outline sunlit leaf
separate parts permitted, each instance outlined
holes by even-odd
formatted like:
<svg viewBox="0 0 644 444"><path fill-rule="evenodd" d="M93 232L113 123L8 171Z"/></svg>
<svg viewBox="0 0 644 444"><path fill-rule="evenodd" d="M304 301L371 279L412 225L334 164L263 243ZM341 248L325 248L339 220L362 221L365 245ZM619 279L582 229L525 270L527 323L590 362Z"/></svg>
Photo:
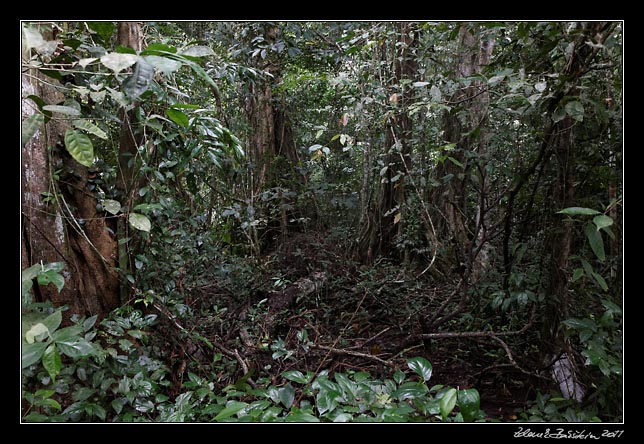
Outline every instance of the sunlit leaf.
<svg viewBox="0 0 644 444"><path fill-rule="evenodd" d="M480 408L480 395L477 389L467 389L465 390L458 390L458 403L460 411L463 417L464 421L469 422L473 421L477 416L479 412Z"/></svg>
<svg viewBox="0 0 644 444"><path fill-rule="evenodd" d="M600 214L600 212L596 210L588 208L578 207L571 207L563 209L557 212L557 214L574 215L595 215Z"/></svg>
<svg viewBox="0 0 644 444"><path fill-rule="evenodd" d="M143 57L145 61L151 65L157 70L161 72L165 75L171 74L181 68L182 63L176 60L173 60L169 58L155 55L148 55Z"/></svg>
<svg viewBox="0 0 644 444"><path fill-rule="evenodd" d="M100 62L106 67L111 70L116 74L120 73L123 70L135 64L138 60L138 56L133 54L121 54L113 52L104 55L100 57Z"/></svg>
<svg viewBox="0 0 644 444"><path fill-rule="evenodd" d="M114 215L118 214L121 209L121 205L118 201L110 199L104 199L101 204L104 210L108 212L113 215Z"/></svg>
<svg viewBox="0 0 644 444"><path fill-rule="evenodd" d="M201 45L196 45L188 48L180 52L182 55L196 57L210 56L215 54L213 50L210 47Z"/></svg>
<svg viewBox="0 0 644 444"><path fill-rule="evenodd" d="M440 401L440 413L444 421L455 407L457 399L457 389L451 388L444 394Z"/></svg>
<svg viewBox="0 0 644 444"><path fill-rule="evenodd" d="M89 167L94 163L94 151L92 143L88 136L76 130L68 129L65 134L65 146L74 159L83 165Z"/></svg>
<svg viewBox="0 0 644 444"><path fill-rule="evenodd" d="M596 226L598 231L599 229L605 228L612 225L614 220L610 217L605 215L599 215L593 218L593 222Z"/></svg>
<svg viewBox="0 0 644 444"><path fill-rule="evenodd" d="M149 219L145 216L141 214L135 213L130 213L128 219L131 226L141 231L149 232L151 228L151 223Z"/></svg>
<svg viewBox="0 0 644 444"><path fill-rule="evenodd" d="M35 342L35 338L38 336L48 332L48 328L42 323L37 323L28 330L25 335L25 339L28 344L32 344Z"/></svg>
<svg viewBox="0 0 644 444"><path fill-rule="evenodd" d="M213 419L213 421L217 421L225 419L231 417L239 412L248 406L248 403L233 400L228 402L225 408L217 415Z"/></svg>
<svg viewBox="0 0 644 444"><path fill-rule="evenodd" d="M61 114L73 116L80 116L81 112L77 109L70 106L58 105L46 105L41 109L48 111Z"/></svg>
<svg viewBox="0 0 644 444"><path fill-rule="evenodd" d="M420 357L415 357L407 360L408 367L422 377L425 382L431 378L433 369L431 364L426 358Z"/></svg>
<svg viewBox="0 0 644 444"><path fill-rule="evenodd" d="M180 125L184 127L188 127L189 123L189 120L186 114L183 113L183 112L173 108L167 108L166 113L171 120Z"/></svg>
<svg viewBox="0 0 644 444"><path fill-rule="evenodd" d="M42 357L42 362L44 367L49 374L54 383L56 376L60 373L62 366L62 361L55 344L50 344L46 349Z"/></svg>
<svg viewBox="0 0 644 444"><path fill-rule="evenodd" d="M100 139L107 140L108 138L108 134L96 125L88 120L78 119L73 121L73 124L76 128L84 130L88 133L100 138Z"/></svg>

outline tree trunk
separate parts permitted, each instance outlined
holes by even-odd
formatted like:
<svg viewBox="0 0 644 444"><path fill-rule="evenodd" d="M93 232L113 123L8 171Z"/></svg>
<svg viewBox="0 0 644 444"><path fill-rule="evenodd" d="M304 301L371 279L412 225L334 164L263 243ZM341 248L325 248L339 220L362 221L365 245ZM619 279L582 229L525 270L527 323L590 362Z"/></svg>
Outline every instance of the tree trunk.
<svg viewBox="0 0 644 444"><path fill-rule="evenodd" d="M440 182L451 176L445 184L436 188L431 194L431 199L439 210L435 220L444 220L439 226L442 233L438 236L446 239L451 236L455 260L459 269L465 269L476 275L484 264L484 254L479 256L481 251L485 251L479 243L485 243L485 196L486 186L484 166L479 167L480 181L475 216L471 215L467 197L468 179L467 172L473 168L464 153L468 151L476 152L480 158L486 151L490 136L486 128L488 113L489 96L486 90L487 84L479 80L472 80L470 84L459 89L448 101L454 105L453 109L444 115L444 139L454 145L454 150L443 153L457 161L446 159L436 167L436 177ZM494 37L480 38L476 24L465 22L460 25L459 34L458 55L455 61L454 78L467 78L482 72L483 68L489 64L494 47Z"/></svg>
<svg viewBox="0 0 644 444"><path fill-rule="evenodd" d="M547 288L548 299L543 319L542 337L543 341L543 351L547 360L566 349L565 339L560 329L561 322L569 316L570 299L568 289L569 278L567 271L573 236L572 224L559 218L559 223L552 229L547 242L550 259ZM577 122L568 115L552 127L552 151L556 160L557 180L553 198L558 209L575 206L575 176L577 152L580 144L575 143L574 132ZM580 29L575 30L576 36L573 42L574 48L563 70L563 75L569 79L570 86L564 95L568 97L575 97L579 95L578 82L587 71L598 50L586 42L595 42L601 44L608 34L609 26L603 22L580 23Z"/></svg>
<svg viewBox="0 0 644 444"><path fill-rule="evenodd" d="M264 215L268 222L269 229L274 225L278 228L281 238L285 240L289 230L289 219L288 212L291 207L289 197L285 195L284 183L289 187L298 187L302 182L302 178L297 175L295 180L289 180L294 166L299 162L292 127L284 103L273 93L273 86L281 81L281 65L276 55L269 53L261 63L266 63L265 70L271 76L254 84L251 91L251 97L248 103L247 110L250 126L253 130L249 142L249 156L252 163L251 207L259 194L270 188L277 188L279 209L277 216ZM264 31L264 38L268 44L274 44L280 35L280 28L274 25L267 25Z"/></svg>
<svg viewBox="0 0 644 444"><path fill-rule="evenodd" d="M381 179L380 190L377 201L367 211L368 216L364 220L358 249L362 261L369 263L375 257L387 255L392 253L396 238L404 233L405 205L407 182L406 177L411 169L410 145L409 140L412 135L412 123L408 113L412 98L412 89L406 86L401 86L401 80L406 79L411 80L417 76L417 65L414 52L417 41L417 24L403 21L400 25L399 38L393 63L393 84L394 88L403 88L401 93L396 89L389 99L395 109L385 126L385 147L388 151L384 161L387 169ZM408 257L404 250L401 259Z"/></svg>
<svg viewBox="0 0 644 444"><path fill-rule="evenodd" d="M64 147L63 136L68 127L65 120L55 117L38 130L34 136L22 149L22 229L21 250L24 255L21 262L23 267L39 263L64 262L66 266L62 273L66 284L60 293L52 286L33 285L35 301L50 301L56 306L67 305L70 309L63 314L66 324L72 315L98 315L100 319L119 305L118 292L118 277L115 271L117 242L109 233L104 216L96 211L97 199L88 188L88 169L72 159ZM41 98L48 104L60 104L65 98L56 88L58 83L34 70L22 75L22 113L23 119L37 112L36 106L27 96L32 94ZM60 171L59 178L53 177L53 169Z"/></svg>

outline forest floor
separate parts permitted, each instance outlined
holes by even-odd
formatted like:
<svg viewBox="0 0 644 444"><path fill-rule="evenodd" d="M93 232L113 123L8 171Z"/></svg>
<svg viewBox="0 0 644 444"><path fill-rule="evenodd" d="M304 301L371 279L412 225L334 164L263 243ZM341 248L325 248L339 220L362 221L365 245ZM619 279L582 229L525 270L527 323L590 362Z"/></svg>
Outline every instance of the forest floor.
<svg viewBox="0 0 644 444"><path fill-rule="evenodd" d="M365 371L377 378L390 378L397 368L406 369L405 359L422 355L432 363L433 372L429 386L440 384L464 389L476 387L481 397L481 408L490 420L514 421L527 401L535 398L540 382L522 373L509 362L502 347L484 338L454 338L433 340L431 344L408 339L420 330L421 319L429 314L441 298L452 291L454 283L447 280L433 284L427 276L415 279L416 274L405 273L397 266L382 264L366 266L351 262L343 253L342 246L320 234L295 235L265 259L264 266L253 269L252 280L242 283L241 276L232 275L225 279L215 278L204 284L186 290L185 300L193 317L187 325L193 325L192 335L181 337L170 323L163 332L164 349L168 349L177 392L188 371L196 373L200 370L213 371L213 356L218 353L228 356L236 367L220 370L221 386L234 383L249 370L255 376L268 374L274 383L282 382L281 373L287 370L320 372L323 368L332 372ZM464 329L463 320L448 324L455 330ZM480 325L470 320L470 328Z"/></svg>

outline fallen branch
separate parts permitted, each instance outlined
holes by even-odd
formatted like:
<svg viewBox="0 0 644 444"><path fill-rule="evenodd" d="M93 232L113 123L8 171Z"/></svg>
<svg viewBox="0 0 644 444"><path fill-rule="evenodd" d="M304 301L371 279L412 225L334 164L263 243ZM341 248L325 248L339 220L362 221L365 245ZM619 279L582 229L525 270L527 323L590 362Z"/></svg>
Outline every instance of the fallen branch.
<svg viewBox="0 0 644 444"><path fill-rule="evenodd" d="M327 351L330 353L338 355L345 355L363 358L366 359L373 360L393 368L394 365L388 361L386 361L376 356L360 352L343 349L339 349L322 345L310 344L309 347L313 348Z"/></svg>

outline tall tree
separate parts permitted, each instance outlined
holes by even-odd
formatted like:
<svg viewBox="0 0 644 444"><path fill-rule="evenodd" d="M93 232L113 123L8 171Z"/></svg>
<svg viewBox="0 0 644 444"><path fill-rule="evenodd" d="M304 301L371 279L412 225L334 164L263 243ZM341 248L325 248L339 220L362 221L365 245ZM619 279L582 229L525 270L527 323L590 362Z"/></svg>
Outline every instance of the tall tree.
<svg viewBox="0 0 644 444"><path fill-rule="evenodd" d="M108 229L105 217L97 209L97 198L88 188L91 174L88 167L74 160L66 150L72 144L83 143L85 139L76 130L70 129L68 115L54 111L49 123L39 126L32 139L23 141L22 159L22 237L23 267L37 263L60 262L65 263L65 285L60 294L50 286L35 286L35 298L40 301L50 300L55 306L67 305L70 310L64 313L67 320L72 314L105 316L109 311L119 305L118 288L118 276L115 270L117 255L117 242ZM51 58L53 54L47 50L47 42L56 42L51 30L25 26L23 33L22 115L28 118L44 111L42 107L66 103L61 91L65 89L56 79L47 78L38 70L31 68L31 63L42 57ZM63 112L71 112L64 108L53 108Z"/></svg>

